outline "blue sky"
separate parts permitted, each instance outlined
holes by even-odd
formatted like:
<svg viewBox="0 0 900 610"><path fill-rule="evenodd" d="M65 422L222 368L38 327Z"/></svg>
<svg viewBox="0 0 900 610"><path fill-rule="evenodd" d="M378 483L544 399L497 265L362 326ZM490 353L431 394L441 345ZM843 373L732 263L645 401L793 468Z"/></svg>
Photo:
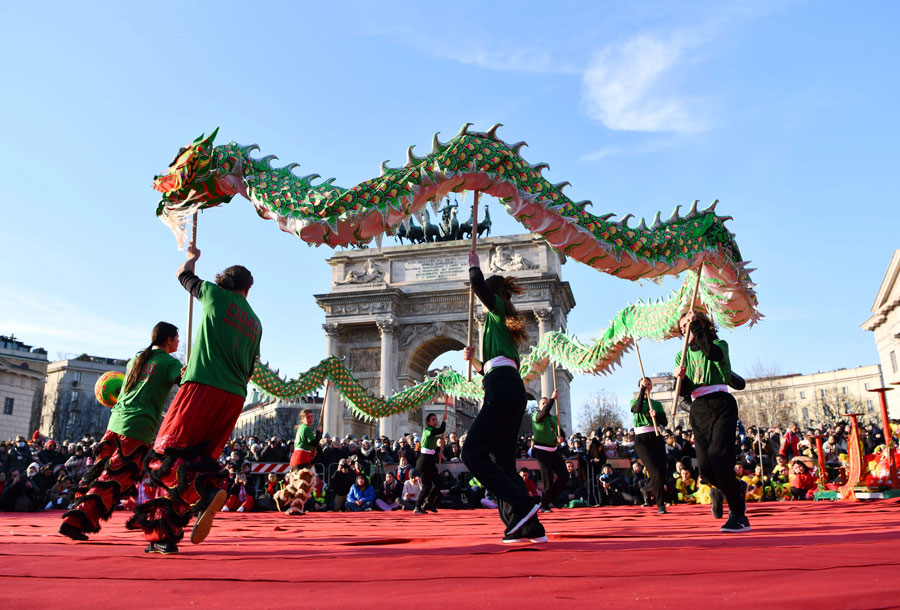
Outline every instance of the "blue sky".
<svg viewBox="0 0 900 610"><path fill-rule="evenodd" d="M156 194L149 185L182 145L219 125L220 141L257 142L266 153L349 186L376 175L383 159L401 162L409 145L426 148L437 130L445 140L467 121L482 130L499 121L506 141L526 140L525 159L549 162L548 180L572 182L568 195L594 201L593 211L651 217L658 211L718 199L745 257L754 263L763 323L726 333L736 370L748 370L758 360L788 372L804 373L877 363L874 339L861 328L897 242L898 198L898 5L886 2L713 2L571 3L454 3L453 9L426 3L339 3L338 8L273 2L254 7L236 2L128 4L5 3L0 10L2 213L0 240L6 278L0 287L0 331L49 350L51 358L84 352L124 358L144 345L153 324L163 318L184 327L187 297L173 279L182 258L170 233L155 217ZM201 276L241 261L256 275L251 302L264 323L263 356L286 372L301 372L324 357L323 314L310 295L328 290L327 248L312 249L257 217L248 201L240 199L202 215L199 236ZM571 261L563 269L577 300L568 328L584 339L596 335L619 309L638 298L656 298L677 285L631 285ZM639 373L631 355L613 376L575 379L574 404L603 388L626 401ZM641 346L649 371L668 371L678 344ZM492 205L495 227L508 234L519 232L519 225Z"/></svg>

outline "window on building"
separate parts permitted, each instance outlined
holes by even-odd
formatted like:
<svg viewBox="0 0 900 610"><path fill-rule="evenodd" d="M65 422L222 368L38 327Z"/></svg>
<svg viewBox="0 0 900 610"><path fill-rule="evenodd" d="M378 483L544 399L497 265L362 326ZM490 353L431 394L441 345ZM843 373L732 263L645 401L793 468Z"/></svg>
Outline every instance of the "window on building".
<svg viewBox="0 0 900 610"><path fill-rule="evenodd" d="M890 360L892 368L892 372L896 374L897 372L898 374L898 367L896 355L895 351L891 351L890 354Z"/></svg>
<svg viewBox="0 0 900 610"><path fill-rule="evenodd" d="M826 390L824 389L820 389L820 397L825 398L826 396Z"/></svg>
<svg viewBox="0 0 900 610"><path fill-rule="evenodd" d="M847 395L849 391L848 387L847 386L843 386L842 389L842 393L843 395Z"/></svg>
<svg viewBox="0 0 900 610"><path fill-rule="evenodd" d="M75 371L74 374L74 382L79 383L82 381L82 372L80 371Z"/></svg>
<svg viewBox="0 0 900 610"><path fill-rule="evenodd" d="M874 404L872 400L867 400L866 403L867 410L870 412L874 412Z"/></svg>
<svg viewBox="0 0 900 610"><path fill-rule="evenodd" d="M4 400L3 415L9 415L13 414L14 402L14 398L6 397Z"/></svg>
<svg viewBox="0 0 900 610"><path fill-rule="evenodd" d="M802 418L804 422L808 422L809 420L809 411L807 407L802 408Z"/></svg>
<svg viewBox="0 0 900 610"><path fill-rule="evenodd" d="M70 402L72 403L77 403L80 397L80 392L78 391L72 391L70 397Z"/></svg>
<svg viewBox="0 0 900 610"><path fill-rule="evenodd" d="M871 388L871 382L866 382L864 385L864 389L866 390L870 390Z"/></svg>
<svg viewBox="0 0 900 610"><path fill-rule="evenodd" d="M800 391L799 395L801 399L806 399L806 392L804 391Z"/></svg>
<svg viewBox="0 0 900 610"><path fill-rule="evenodd" d="M778 396L778 401L779 401L783 402L785 399L785 394L783 393L779 393Z"/></svg>

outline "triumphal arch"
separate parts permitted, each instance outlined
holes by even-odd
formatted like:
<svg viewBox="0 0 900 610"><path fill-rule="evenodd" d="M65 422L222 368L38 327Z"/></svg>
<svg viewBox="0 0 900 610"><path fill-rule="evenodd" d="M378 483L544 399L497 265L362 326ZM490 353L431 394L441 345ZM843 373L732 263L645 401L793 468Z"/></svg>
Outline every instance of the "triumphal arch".
<svg viewBox="0 0 900 610"><path fill-rule="evenodd" d="M317 304L325 311L326 354L343 357L355 376L374 394L387 395L423 379L435 359L447 352L462 349L466 343L468 324L468 241L459 240L425 244L344 251L331 256L332 280L330 293L316 295ZM513 301L524 316L531 345L544 333L566 327L567 314L576 304L569 284L560 278L565 257L551 249L542 239L530 234L479 239L477 249L485 274L514 275L526 291ZM337 435L384 434L393 439L406 432L421 432L421 412L396 415L371 424L357 420L331 391L326 408L325 430ZM570 374L560 367L556 372L561 424L571 432ZM553 389L553 370L549 366L542 376L526 386L531 398L550 395ZM480 346L480 332L484 317L480 305L476 307L475 343ZM461 351L456 370L466 370Z"/></svg>

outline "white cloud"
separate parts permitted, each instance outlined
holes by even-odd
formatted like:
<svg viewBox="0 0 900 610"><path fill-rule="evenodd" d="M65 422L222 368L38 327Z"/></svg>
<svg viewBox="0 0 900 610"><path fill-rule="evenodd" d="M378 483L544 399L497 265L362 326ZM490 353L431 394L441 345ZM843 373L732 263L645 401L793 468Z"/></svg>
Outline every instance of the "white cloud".
<svg viewBox="0 0 900 610"><path fill-rule="evenodd" d="M684 133L703 131L708 123L700 116L702 103L695 99L690 99L680 94L673 82L683 64L684 52L695 45L684 36L676 35L663 37L640 33L620 44L606 46L594 56L583 76L583 93L589 117L602 121L609 129L617 130L655 132L664 131Z"/></svg>
<svg viewBox="0 0 900 610"><path fill-rule="evenodd" d="M581 71L574 65L554 57L544 49L535 49L526 47L513 49L487 49L479 45L448 45L433 48L434 52L446 59L495 71L556 74L577 74Z"/></svg>

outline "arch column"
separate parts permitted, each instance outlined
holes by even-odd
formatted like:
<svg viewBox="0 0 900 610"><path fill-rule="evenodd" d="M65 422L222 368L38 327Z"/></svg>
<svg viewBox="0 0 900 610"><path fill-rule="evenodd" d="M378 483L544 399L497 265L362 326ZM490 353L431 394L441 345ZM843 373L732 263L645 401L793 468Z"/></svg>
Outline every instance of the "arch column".
<svg viewBox="0 0 900 610"><path fill-rule="evenodd" d="M341 424L342 420L342 404L335 389L331 389L333 390L328 392L327 400L324 404L325 416L323 423L324 428L323 431L329 433L332 437L336 435L344 435ZM339 356L339 334L340 328L338 324L331 323L327 323L322 325L326 335L326 356Z"/></svg>
<svg viewBox="0 0 900 610"><path fill-rule="evenodd" d="M395 331L397 330L397 323L391 318L375 320L381 337L380 352L380 392L386 399L394 392L394 378L393 374L394 366L394 352L393 348ZM385 435L393 441L396 437L396 432L400 423L398 415L394 415L379 419L379 435Z"/></svg>
<svg viewBox="0 0 900 610"><path fill-rule="evenodd" d="M539 332L539 341L547 332L551 331L553 315L551 308L544 308L533 311L538 320ZM541 375L541 393L543 397L550 397L553 391L553 369L556 365L551 362Z"/></svg>

